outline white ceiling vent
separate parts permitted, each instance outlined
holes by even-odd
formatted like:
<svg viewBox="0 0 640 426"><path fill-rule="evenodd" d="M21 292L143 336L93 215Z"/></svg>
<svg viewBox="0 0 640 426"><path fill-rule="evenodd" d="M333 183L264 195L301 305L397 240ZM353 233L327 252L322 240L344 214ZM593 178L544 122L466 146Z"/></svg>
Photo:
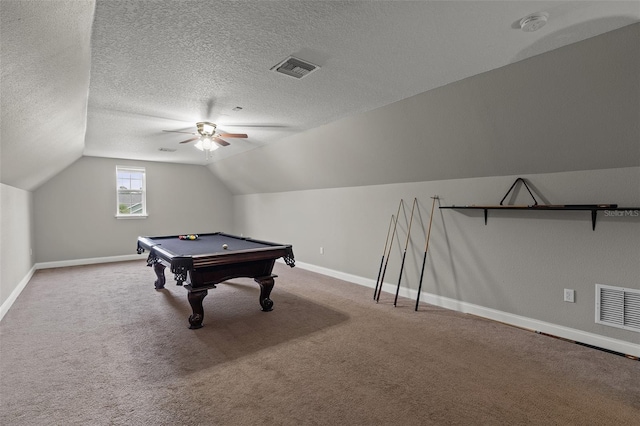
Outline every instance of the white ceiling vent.
<svg viewBox="0 0 640 426"><path fill-rule="evenodd" d="M312 72L319 68L318 66L301 60L293 57L290 57L271 68L271 70L290 76L300 79L306 76Z"/></svg>

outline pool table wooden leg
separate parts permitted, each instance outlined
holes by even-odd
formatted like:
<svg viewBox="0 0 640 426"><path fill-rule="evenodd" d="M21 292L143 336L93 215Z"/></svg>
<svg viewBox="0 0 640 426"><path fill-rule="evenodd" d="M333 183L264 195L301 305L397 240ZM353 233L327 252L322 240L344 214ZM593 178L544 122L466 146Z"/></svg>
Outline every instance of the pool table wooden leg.
<svg viewBox="0 0 640 426"><path fill-rule="evenodd" d="M189 291L188 296L188 300L192 308L192 315L189 317L190 329L198 329L202 327L203 318L204 318L203 300L208 293L207 289L200 291Z"/></svg>
<svg viewBox="0 0 640 426"><path fill-rule="evenodd" d="M155 273L157 277L157 279L154 283L156 289L163 289L165 285L166 280L164 272L165 268L165 266L158 262L153 264L153 268Z"/></svg>
<svg viewBox="0 0 640 426"><path fill-rule="evenodd" d="M253 279L260 285L261 292L259 301L263 311L267 312L273 310L273 301L269 297L274 285L274 279L278 275L269 275L271 276L257 277Z"/></svg>

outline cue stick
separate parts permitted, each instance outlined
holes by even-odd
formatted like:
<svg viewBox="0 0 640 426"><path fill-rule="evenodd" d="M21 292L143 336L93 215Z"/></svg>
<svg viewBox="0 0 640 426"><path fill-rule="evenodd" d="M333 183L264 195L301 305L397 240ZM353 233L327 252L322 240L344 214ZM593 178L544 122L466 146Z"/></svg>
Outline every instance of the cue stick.
<svg viewBox="0 0 640 426"><path fill-rule="evenodd" d="M410 235L413 215L415 207L417 203L417 198L414 199L412 206L409 224L408 226L407 237L403 254L399 277L395 297L394 302L394 306L396 306L400 288L402 275L408 246L410 239Z"/></svg>
<svg viewBox="0 0 640 426"><path fill-rule="evenodd" d="M395 215L391 215L391 219L389 225L382 257L381 259L379 271L374 291L373 300L377 299L376 298L376 295L378 291L378 286L382 271L384 261L387 249L387 245L389 240L389 236L391 231L391 225L393 224L394 216Z"/></svg>
<svg viewBox="0 0 640 426"><path fill-rule="evenodd" d="M384 281L384 276L385 276L389 258L391 253L393 242L395 236L400 208L403 207L403 199L401 199L399 204L397 213L395 217L394 226L389 246L389 250L382 273L380 280L380 284L376 298L376 302L378 302L382 289Z"/></svg>
<svg viewBox="0 0 640 426"><path fill-rule="evenodd" d="M419 302L422 284L425 266L430 236L432 223L434 211L435 203L438 198L437 194L436 196L432 197L433 199L430 220L428 228L428 231L426 239L426 243L423 260L422 268L417 296L415 308L416 312L418 309Z"/></svg>

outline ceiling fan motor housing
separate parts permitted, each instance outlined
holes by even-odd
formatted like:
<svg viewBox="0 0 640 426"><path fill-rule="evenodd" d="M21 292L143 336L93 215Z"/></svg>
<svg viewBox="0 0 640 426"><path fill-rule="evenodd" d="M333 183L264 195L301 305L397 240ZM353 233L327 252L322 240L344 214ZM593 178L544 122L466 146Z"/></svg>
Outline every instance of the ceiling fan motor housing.
<svg viewBox="0 0 640 426"><path fill-rule="evenodd" d="M202 136L212 136L215 134L216 128L216 124L208 122L199 122L197 123L196 124L198 133Z"/></svg>

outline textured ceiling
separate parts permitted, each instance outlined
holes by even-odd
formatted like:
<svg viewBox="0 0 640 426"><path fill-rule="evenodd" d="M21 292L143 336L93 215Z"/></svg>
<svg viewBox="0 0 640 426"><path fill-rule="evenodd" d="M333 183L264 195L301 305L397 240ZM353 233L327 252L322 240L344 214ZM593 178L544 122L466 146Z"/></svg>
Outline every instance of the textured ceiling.
<svg viewBox="0 0 640 426"><path fill-rule="evenodd" d="M0 100L1 183L29 190L33 189L75 161L82 155L85 145L86 109L89 85L91 27L94 9L94 1L41 2L35 1L11 1L1 0L0 5L0 63L1 67Z"/></svg>
<svg viewBox="0 0 640 426"><path fill-rule="evenodd" d="M450 83L640 21L639 2L453 1L120 1L113 0L37 2L2 0L2 183L31 190L82 155L199 164L218 161L348 116L371 110ZM191 136L162 130L195 130L195 121L212 120L224 131L249 134L248 139L231 139L231 145L217 150L209 160L191 144L178 144ZM270 71L273 66L291 55L318 65L320 69L300 80ZM539 10L549 13L549 23L536 33L525 33L516 25L521 18Z"/></svg>

